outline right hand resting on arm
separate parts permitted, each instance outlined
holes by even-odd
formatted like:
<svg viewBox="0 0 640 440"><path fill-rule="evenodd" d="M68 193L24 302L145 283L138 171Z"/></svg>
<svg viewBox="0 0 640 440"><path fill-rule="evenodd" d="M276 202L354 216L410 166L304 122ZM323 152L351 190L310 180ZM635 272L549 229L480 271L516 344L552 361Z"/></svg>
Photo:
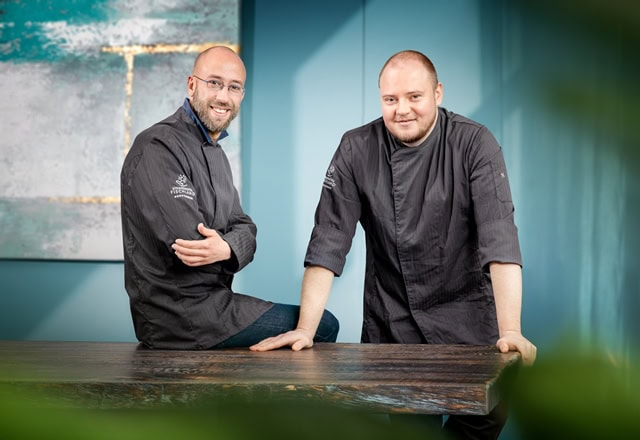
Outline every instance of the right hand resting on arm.
<svg viewBox="0 0 640 440"><path fill-rule="evenodd" d="M312 347L314 336L323 314L329 296L334 275L332 271L320 266L308 266L305 270L302 283L299 321L296 329L273 337L267 338L249 348L253 351L267 351L286 346L290 346L292 350L296 351Z"/></svg>

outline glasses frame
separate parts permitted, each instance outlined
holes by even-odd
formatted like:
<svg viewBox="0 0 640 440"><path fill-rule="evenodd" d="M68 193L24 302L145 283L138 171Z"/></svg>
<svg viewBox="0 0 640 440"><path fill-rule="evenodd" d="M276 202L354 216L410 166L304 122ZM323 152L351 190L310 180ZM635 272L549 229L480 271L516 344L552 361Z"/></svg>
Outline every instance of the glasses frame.
<svg viewBox="0 0 640 440"><path fill-rule="evenodd" d="M191 76L205 83L207 88L215 90L219 92L227 88L228 93L233 96L237 96L241 97L245 94L245 89L244 87L234 83L229 84L225 84L220 80L216 79L208 80L201 78L195 75ZM232 86L237 87L241 90L237 92L231 89Z"/></svg>

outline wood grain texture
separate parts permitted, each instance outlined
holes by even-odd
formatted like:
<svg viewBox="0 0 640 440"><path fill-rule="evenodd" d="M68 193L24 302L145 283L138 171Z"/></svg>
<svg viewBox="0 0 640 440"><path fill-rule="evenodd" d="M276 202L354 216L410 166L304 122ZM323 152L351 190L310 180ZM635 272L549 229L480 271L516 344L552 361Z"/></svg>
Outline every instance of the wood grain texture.
<svg viewBox="0 0 640 440"><path fill-rule="evenodd" d="M203 404L213 399L236 398L257 401L261 399L317 399L342 405L389 413L486 414L497 404L504 386L520 364L520 355L514 352L503 354L491 346L364 344L317 344L311 349L295 352L288 349L257 353L244 349L228 349L212 351L183 351L149 350L130 343L0 341L0 384L4 390L42 393L42 400L92 408L147 408L169 405L191 406Z"/></svg>

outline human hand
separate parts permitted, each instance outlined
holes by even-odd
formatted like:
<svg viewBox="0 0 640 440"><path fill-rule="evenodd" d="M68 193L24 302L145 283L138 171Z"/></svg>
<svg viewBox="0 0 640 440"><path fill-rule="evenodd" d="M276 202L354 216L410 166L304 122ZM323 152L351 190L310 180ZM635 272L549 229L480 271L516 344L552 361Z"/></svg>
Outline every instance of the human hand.
<svg viewBox="0 0 640 440"><path fill-rule="evenodd" d="M250 347L250 351L268 351L286 346L290 346L293 351L299 351L305 348L309 348L313 346L313 335L310 335L307 331L300 329L296 329L273 337L267 338Z"/></svg>
<svg viewBox="0 0 640 440"><path fill-rule="evenodd" d="M511 331L503 334L496 343L496 347L503 353L510 351L518 351L521 355L523 364L529 366L533 364L536 357L537 349L535 345L534 345L520 333L515 331Z"/></svg>
<svg viewBox="0 0 640 440"><path fill-rule="evenodd" d="M206 238L198 240L190 240L178 239L171 245L177 257L185 264L192 267L201 266L229 259L231 256L231 249L227 242L223 240L216 230L207 228L201 222L197 228L199 233Z"/></svg>

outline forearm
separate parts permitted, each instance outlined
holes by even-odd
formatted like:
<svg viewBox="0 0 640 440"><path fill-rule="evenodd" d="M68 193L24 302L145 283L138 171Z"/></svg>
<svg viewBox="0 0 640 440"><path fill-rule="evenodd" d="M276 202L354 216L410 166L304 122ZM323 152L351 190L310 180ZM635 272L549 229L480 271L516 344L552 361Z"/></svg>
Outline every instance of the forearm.
<svg viewBox="0 0 640 440"><path fill-rule="evenodd" d="M507 332L514 332L521 333L522 282L522 273L520 265L509 263L494 263L490 263L490 270L495 302L500 337L504 336Z"/></svg>
<svg viewBox="0 0 640 440"><path fill-rule="evenodd" d="M325 309L334 276L333 272L321 266L308 266L305 271L302 282L300 306L300 315L296 329L265 339L249 348L254 351L266 351L289 345L295 351L313 346L313 340Z"/></svg>
<svg viewBox="0 0 640 440"><path fill-rule="evenodd" d="M313 337L321 320L327 302L329 297L334 277L334 273L326 268L319 266L308 266L305 270L302 283L300 304L301 308L297 329L302 330L308 333Z"/></svg>

